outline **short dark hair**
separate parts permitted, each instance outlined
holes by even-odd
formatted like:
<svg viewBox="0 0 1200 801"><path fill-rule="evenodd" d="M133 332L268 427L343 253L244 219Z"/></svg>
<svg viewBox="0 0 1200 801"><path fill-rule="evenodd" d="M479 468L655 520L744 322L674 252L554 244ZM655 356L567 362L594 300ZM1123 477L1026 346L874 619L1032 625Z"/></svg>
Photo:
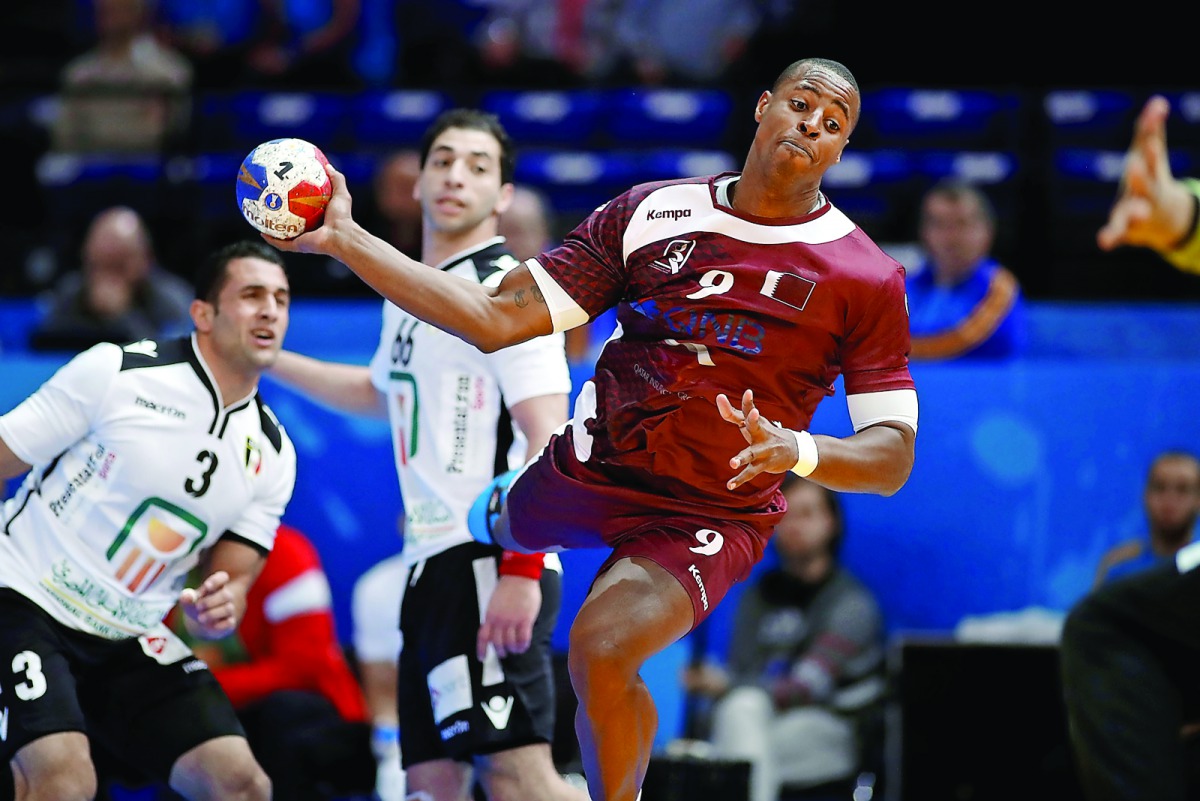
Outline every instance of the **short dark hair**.
<svg viewBox="0 0 1200 801"><path fill-rule="evenodd" d="M228 266L231 261L241 258L256 258L276 264L286 271L286 264L281 252L262 241L244 240L233 242L210 253L197 271L195 281L195 298L215 304L228 278Z"/></svg>
<svg viewBox="0 0 1200 801"><path fill-rule="evenodd" d="M502 184L514 182L515 164L515 155L513 142L500 121L497 115L477 109L463 108L454 108L441 113L427 129L422 138L420 148L420 164L424 167L434 142L440 134L450 128L458 128L481 131L492 135L497 141L500 147L500 176Z"/></svg>
<svg viewBox="0 0 1200 801"><path fill-rule="evenodd" d="M818 66L830 71L847 81L851 85L855 92L861 95L859 86L853 74L844 64L830 59L811 57L798 60L787 66L778 76L772 86L772 92L777 91L783 83L790 79L802 68L808 66Z"/></svg>
<svg viewBox="0 0 1200 801"><path fill-rule="evenodd" d="M833 531L828 544L829 552L835 558L839 556L845 532L844 515L840 498L837 492L802 477L789 471L784 476L780 491L786 495L802 484L810 484L818 489L833 521Z"/></svg>

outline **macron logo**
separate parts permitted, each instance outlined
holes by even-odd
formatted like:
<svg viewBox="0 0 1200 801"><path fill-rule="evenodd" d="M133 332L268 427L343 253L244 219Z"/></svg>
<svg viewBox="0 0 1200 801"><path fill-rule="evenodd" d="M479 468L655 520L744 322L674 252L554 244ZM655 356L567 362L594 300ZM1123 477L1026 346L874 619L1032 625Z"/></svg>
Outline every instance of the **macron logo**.
<svg viewBox="0 0 1200 801"><path fill-rule="evenodd" d="M668 209L662 210L648 209L646 219L650 221L667 219L674 220L690 217L692 213L691 209Z"/></svg>

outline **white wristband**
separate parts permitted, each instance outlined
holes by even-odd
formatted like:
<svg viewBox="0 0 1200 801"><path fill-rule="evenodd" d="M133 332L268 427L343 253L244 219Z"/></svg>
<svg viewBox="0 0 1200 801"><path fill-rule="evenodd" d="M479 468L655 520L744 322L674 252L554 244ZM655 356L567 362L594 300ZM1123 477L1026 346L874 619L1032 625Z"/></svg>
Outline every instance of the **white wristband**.
<svg viewBox="0 0 1200 801"><path fill-rule="evenodd" d="M802 477L808 477L816 468L818 464L818 451L814 439L808 431L791 431L796 439L798 454L797 462L790 471Z"/></svg>

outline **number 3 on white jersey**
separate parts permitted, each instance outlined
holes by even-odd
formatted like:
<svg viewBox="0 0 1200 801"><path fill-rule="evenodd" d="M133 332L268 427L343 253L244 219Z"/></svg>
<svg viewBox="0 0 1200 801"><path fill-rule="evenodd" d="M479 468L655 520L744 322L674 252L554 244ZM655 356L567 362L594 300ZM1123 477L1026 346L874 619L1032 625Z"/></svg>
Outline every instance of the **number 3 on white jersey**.
<svg viewBox="0 0 1200 801"><path fill-rule="evenodd" d="M708 529L702 529L695 532L694 536L699 541L700 546L688 548L691 552L705 556L710 556L716 553L722 548L724 539L723 535L714 530Z"/></svg>

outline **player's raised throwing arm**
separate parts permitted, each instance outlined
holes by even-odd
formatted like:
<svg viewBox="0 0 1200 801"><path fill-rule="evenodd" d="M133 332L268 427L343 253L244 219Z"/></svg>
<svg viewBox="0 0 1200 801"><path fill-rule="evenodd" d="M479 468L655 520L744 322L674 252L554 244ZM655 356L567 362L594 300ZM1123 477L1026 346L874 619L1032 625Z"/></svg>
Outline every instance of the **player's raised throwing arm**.
<svg viewBox="0 0 1200 801"><path fill-rule="evenodd" d="M347 266L376 291L402 309L440 329L450 332L483 351L489 352L552 332L551 315L528 267L522 266L511 271L496 288L486 287L428 267L409 258L383 240L369 233L355 222L351 215L351 199L343 174L328 166L334 190L321 227L292 240L280 240L265 236L266 241L282 250L331 256Z"/></svg>

